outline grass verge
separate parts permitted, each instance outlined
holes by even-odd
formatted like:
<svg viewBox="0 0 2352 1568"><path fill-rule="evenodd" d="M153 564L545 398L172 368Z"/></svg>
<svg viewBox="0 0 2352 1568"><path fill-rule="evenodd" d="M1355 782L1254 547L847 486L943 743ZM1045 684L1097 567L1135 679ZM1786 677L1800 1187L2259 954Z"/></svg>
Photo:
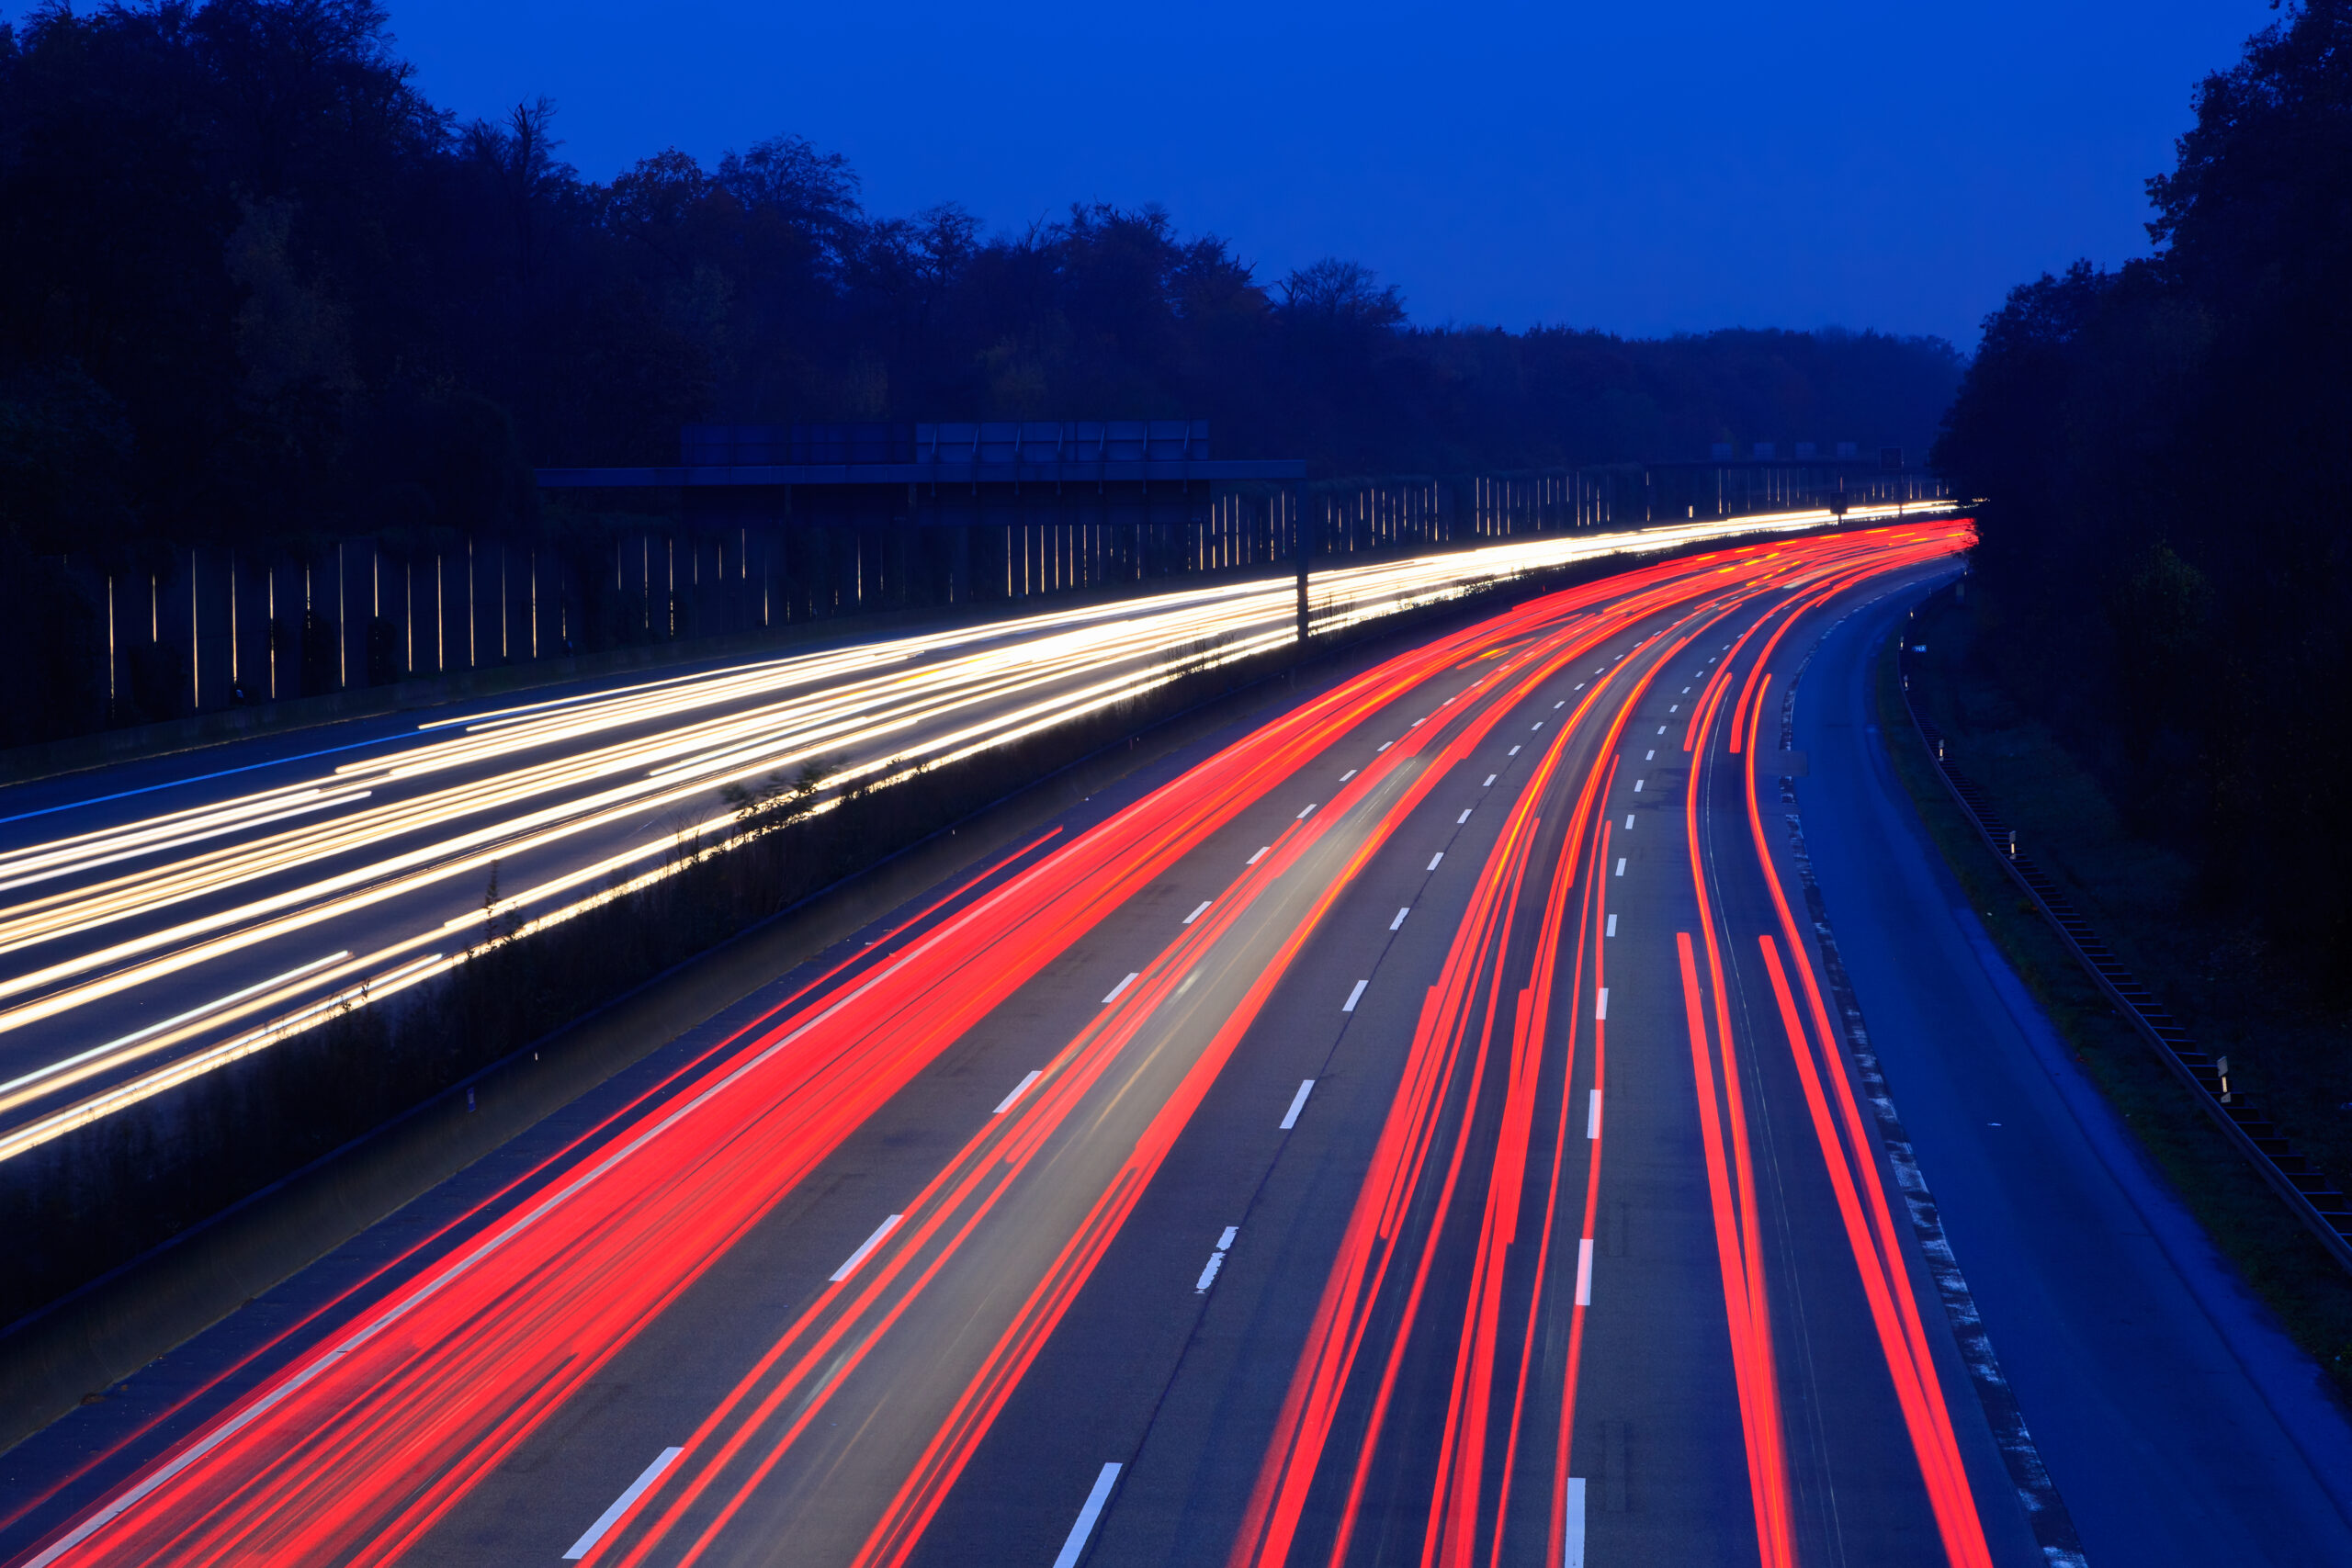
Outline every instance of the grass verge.
<svg viewBox="0 0 2352 1568"><path fill-rule="evenodd" d="M1933 839L1995 941L2081 1066L2193 1216L2345 1398L2352 1398L2352 1280L2287 1209L2103 995L1973 830L1938 779L1902 699L1892 639L1873 660L1874 708L1891 760ZM2184 869L2174 856L2130 834L2094 782L2045 731L2016 720L2016 710L1969 658L1965 610L1939 595L1909 631L1930 653L1914 656L1914 697L1945 737L1954 760L1991 793L2086 917L2198 1037L2239 1057L2232 1041L2262 1025L2260 1018L2218 1019L2213 994L2149 964L2153 956L2209 943L2217 933L2199 930ZM2297 1131L2297 1144L2326 1165L2334 1152Z"/></svg>

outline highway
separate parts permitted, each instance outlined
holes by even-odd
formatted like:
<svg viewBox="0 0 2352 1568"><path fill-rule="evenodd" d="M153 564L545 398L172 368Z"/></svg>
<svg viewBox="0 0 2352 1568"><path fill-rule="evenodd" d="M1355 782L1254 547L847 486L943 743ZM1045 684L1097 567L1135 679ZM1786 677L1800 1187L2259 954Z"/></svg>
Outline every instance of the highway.
<svg viewBox="0 0 2352 1568"><path fill-rule="evenodd" d="M1124 700L1191 669L1247 657L1292 638L1296 599L1291 580L1255 579L639 679L588 683L505 704L472 703L416 719L364 720L0 790L0 1160L288 1037L344 1008L381 1001L448 969L496 929L526 931L664 874L679 846L723 844L732 826L723 791L807 784L820 810L843 789L971 753ZM1317 626L1338 627L1529 570L1720 536L1818 525L1823 513L1557 536L1318 572L1314 590Z"/></svg>
<svg viewBox="0 0 2352 1568"><path fill-rule="evenodd" d="M833 957L671 1046L161 1367L139 1395L11 1453L0 1552L21 1562L1159 1563L2019 1563L2054 1561L2027 1445L1999 1431L1913 1234L1868 1083L1856 1074L1782 821L1784 696L1822 630L1855 606L1947 568L1966 525L1927 522L1668 561L1538 599L1396 653L1079 821L999 853Z"/></svg>

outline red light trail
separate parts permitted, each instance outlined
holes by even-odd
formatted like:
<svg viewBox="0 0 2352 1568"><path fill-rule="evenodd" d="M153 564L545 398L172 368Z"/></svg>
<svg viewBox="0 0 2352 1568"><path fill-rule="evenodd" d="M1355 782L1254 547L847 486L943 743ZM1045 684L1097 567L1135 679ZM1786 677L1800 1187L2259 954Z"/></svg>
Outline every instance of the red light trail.
<svg viewBox="0 0 2352 1568"><path fill-rule="evenodd" d="M1085 832L1033 840L661 1080L548 1159L188 1397L200 1420L175 1444L145 1427L85 1473L138 1460L103 1502L56 1531L28 1562L392 1562L411 1553L964 1035L1190 854L1436 680L1469 681L1306 811L1128 977L1006 1108L957 1135L930 1178L888 1199L895 1224L773 1327L586 1552L598 1564L694 1563L829 1484L836 1501L800 1541L809 1559L892 1568L908 1562L1228 1067L1367 867L1510 719L1616 641L1633 644L1535 723L1542 753L1510 802L1431 983L1306 1331L1230 1557L1238 1565L1359 1557L1396 1474L1410 1473L1423 1563L1561 1560L1600 1186L1614 822L1633 725L1671 663L1744 616L1686 721L1691 773L1681 806L1693 913L1676 939L1680 1009L1758 1562L1798 1561L1772 1271L1763 1244L1747 1083L1767 1043L1734 1024L1728 974L1739 954L1758 953L1835 1205L1946 1556L1971 1568L1989 1561L1879 1168L1755 804L1757 728L1774 681L1765 663L1801 618L1868 581L1964 547L1966 526L1939 521L1666 561L1528 603L1396 655L1281 715ZM1721 727L1745 795L1755 870L1724 863L1701 808ZM1398 1402L1408 1382L1441 1388L1428 1464L1399 1472ZM1740 930L1710 891L1735 871L1770 897L1774 930Z"/></svg>

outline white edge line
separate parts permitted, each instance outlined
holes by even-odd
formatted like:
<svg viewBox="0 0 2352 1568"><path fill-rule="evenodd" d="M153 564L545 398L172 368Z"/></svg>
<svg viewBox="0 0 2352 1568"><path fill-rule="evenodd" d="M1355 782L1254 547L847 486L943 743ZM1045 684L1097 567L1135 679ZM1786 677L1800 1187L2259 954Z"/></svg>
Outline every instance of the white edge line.
<svg viewBox="0 0 2352 1568"><path fill-rule="evenodd" d="M1288 1131L1293 1129L1308 1099L1316 1080L1309 1078L1302 1081L1279 1126L1279 1130Z"/></svg>
<svg viewBox="0 0 2352 1568"><path fill-rule="evenodd" d="M1042 1075L1042 1069L1034 1069L1023 1077L1015 1087L994 1109L991 1115L1001 1115L1011 1109Z"/></svg>
<svg viewBox="0 0 2352 1568"><path fill-rule="evenodd" d="M655 1483L683 1451L682 1447L673 1446L665 1449L619 1495L561 1557L565 1561L577 1561L584 1558L635 1501Z"/></svg>
<svg viewBox="0 0 2352 1568"><path fill-rule="evenodd" d="M1106 1462L1102 1468L1070 1531L1054 1562L1053 1568L1075 1568L1120 1472L1122 1466L1116 1462Z"/></svg>
<svg viewBox="0 0 2352 1568"><path fill-rule="evenodd" d="M899 1224L904 1216L899 1213L892 1213L869 1236L829 1278L830 1282L838 1283L849 1277Z"/></svg>

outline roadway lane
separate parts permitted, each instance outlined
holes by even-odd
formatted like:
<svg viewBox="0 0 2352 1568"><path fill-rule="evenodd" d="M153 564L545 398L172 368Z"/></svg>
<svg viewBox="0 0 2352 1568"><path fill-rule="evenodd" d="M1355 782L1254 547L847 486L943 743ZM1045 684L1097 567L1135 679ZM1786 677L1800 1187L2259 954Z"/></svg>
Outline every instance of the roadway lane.
<svg viewBox="0 0 2352 1568"><path fill-rule="evenodd" d="M0 792L0 1159L352 1006L387 998L458 963L490 923L525 931L657 874L681 842L710 844L732 830L723 791L806 781L820 809L842 788L996 744L1127 697L1190 666L1246 657L1292 636L1293 583L1281 579L1213 584L1117 603L540 694L523 704L466 705L417 722L371 719ZM1329 571L1317 578L1323 625L1363 619L1520 570L1705 536L1732 525L1708 525L1533 541ZM1744 519L1741 529L1815 523Z"/></svg>
<svg viewBox="0 0 2352 1568"><path fill-rule="evenodd" d="M2238 1281L2088 1082L1995 948L1918 822L1883 752L1871 700L1871 663L1917 595L1906 592L1855 615L1826 638L1796 703L1795 734L1812 769L1795 786L1827 916L1835 925L1858 1001L1991 1337L2093 1563L2162 1564L2352 1562L2352 1433L2317 1371Z"/></svg>
<svg viewBox="0 0 2352 1568"><path fill-rule="evenodd" d="M1536 1138L1512 1124L1510 1083L1470 1081L1430 1122L1433 1146L1470 1156L1407 1201L1428 1213L1451 1203L1424 1279L1391 1278L1352 1326L1390 1353L1342 1374L1320 1420L1296 1416L1261 1370L1315 1360L1317 1298L1352 1280L1332 1259L1400 1077L1408 1080L1426 968L1364 1004L1387 1037L1353 1024L1335 1072L1363 1099L1323 1136L1292 1145L1261 1193L1202 1328L1167 1393L1106 1527L1103 1561L1183 1563L1222 1555L1239 1529L1243 1561L1543 1560L1547 1529L1589 1545L1592 1562L2042 1561L1937 1308L1883 1201L1894 1180L1867 1139L1857 1155L1815 1110L1838 1099L1816 1034L1795 1051L1758 936L1786 935L1744 804L1750 781L1739 767L1705 764L1703 812L1690 789L1690 716L1708 696L1719 764L1731 684L1716 677L1786 622L1701 613L1635 656L1618 677L1638 686L1597 832L1576 847L1597 861L1551 1017L1570 1081L1535 1093ZM1700 942L1734 1013L1703 1020L1712 1049L1738 1062L1698 1076L1674 938L1720 921L1723 943ZM1570 1201L1526 1244L1495 1234L1496 1205L1521 1210L1564 1144ZM1373 1246L1356 1262L1375 1294L1389 1255ZM1483 1246L1505 1305L1477 1299ZM1862 1236L1843 1218L1835 1173L1846 1176ZM1702 1157L1710 1094L1724 1146ZM1889 1381L1905 1375L1921 1394L1906 1411ZM1574 1434L1566 1456L1546 1428L1565 1416ZM1554 1506L1561 1475L1581 1492L1567 1510ZM1007 1428L1011 1444L1035 1429L1043 1411ZM1295 1482L1288 1515L1265 1490ZM1478 1168L1492 1159L1482 1228ZM1775 670L1802 654L1799 642L1780 644ZM1265 1461L1270 1433L1289 1473Z"/></svg>
<svg viewBox="0 0 2352 1568"><path fill-rule="evenodd" d="M1812 1042L1771 993L1812 985L1812 954L1781 919L1724 726L1772 698L1747 671L1792 614L1952 545L1951 535L1896 548L1853 538L1660 570L1534 604L1427 645L1302 705L1069 841L1049 840L690 1055L559 1148L509 1163L413 1250L370 1244L386 1269L280 1340L245 1332L253 1357L0 1529L40 1560L551 1561L571 1542L594 1562L1051 1561L1105 1474L1097 1561L1200 1561L1284 1517L1299 1543L1352 1530L1352 1556L1544 1561L1589 1517L1596 1560L1790 1561L1835 1550L1869 1561L2017 1561L2023 1530L1948 1344L1920 1332L1908 1243L1886 1250L1883 1168L1824 1116ZM1351 1361L1320 1402L1295 1397L1338 1352Z"/></svg>

